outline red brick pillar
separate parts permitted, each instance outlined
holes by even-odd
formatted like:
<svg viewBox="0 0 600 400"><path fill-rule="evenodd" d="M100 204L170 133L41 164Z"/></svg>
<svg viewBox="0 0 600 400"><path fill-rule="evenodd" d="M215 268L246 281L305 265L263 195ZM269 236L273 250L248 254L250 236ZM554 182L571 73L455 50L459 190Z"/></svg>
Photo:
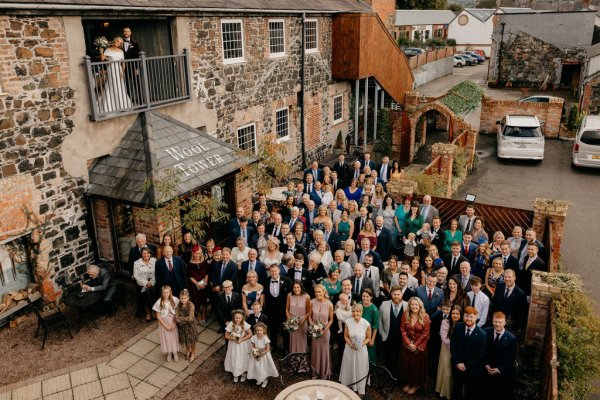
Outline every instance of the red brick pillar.
<svg viewBox="0 0 600 400"><path fill-rule="evenodd" d="M246 212L246 216L250 217L252 213L253 204L252 199L253 193L253 189L251 180L242 180L242 174L238 173L235 178L235 196L236 208L240 207L244 208Z"/></svg>
<svg viewBox="0 0 600 400"><path fill-rule="evenodd" d="M435 143L432 147L432 158L441 157L440 168L439 172L443 179L444 184L446 188L446 197L452 197L452 180L453 158L457 148L457 146L455 145L444 143Z"/></svg>
<svg viewBox="0 0 600 400"><path fill-rule="evenodd" d="M395 160L400 158L401 145L402 141L402 135L406 133L403 131L403 112L398 110L391 110L390 113L391 122L392 130L392 156Z"/></svg>
<svg viewBox="0 0 600 400"><path fill-rule="evenodd" d="M568 201L537 198L534 202L534 216L533 227L536 231L537 239L545 243L550 243L551 247L548 270L551 272L557 272L561 253L562 238L564 231L564 226L565 220L570 203ZM544 237L545 231L546 220L550 220L550 225L552 237L548 239Z"/></svg>
<svg viewBox="0 0 600 400"><path fill-rule="evenodd" d="M419 101L419 92L413 91L405 93L405 102L404 106L407 111L411 111L418 105Z"/></svg>
<svg viewBox="0 0 600 400"><path fill-rule="evenodd" d="M526 346L533 348L537 353L542 351L552 300L557 300L561 298L562 294L562 290L545 282L549 274L541 271L533 271L531 294L531 299L529 309L525 341Z"/></svg>
<svg viewBox="0 0 600 400"><path fill-rule="evenodd" d="M467 160L467 168L469 172L473 169L475 154L475 150L477 141L477 137L478 133L473 129L469 127L466 134L467 136L466 142Z"/></svg>
<svg viewBox="0 0 600 400"><path fill-rule="evenodd" d="M132 207L133 213L135 234L141 233L145 234L148 243L159 244L163 235L169 231L169 225L160 220L158 217L150 217L146 215L141 215L140 212L143 209L139 207ZM179 237L179 232L170 232L175 236L173 239L176 244ZM181 224L177 223L173 226L178 226Z"/></svg>
<svg viewBox="0 0 600 400"><path fill-rule="evenodd" d="M396 203L402 204L403 200L407 196L412 199L414 193L417 189L417 182L407 179L391 179L386 186L388 194L393 198Z"/></svg>

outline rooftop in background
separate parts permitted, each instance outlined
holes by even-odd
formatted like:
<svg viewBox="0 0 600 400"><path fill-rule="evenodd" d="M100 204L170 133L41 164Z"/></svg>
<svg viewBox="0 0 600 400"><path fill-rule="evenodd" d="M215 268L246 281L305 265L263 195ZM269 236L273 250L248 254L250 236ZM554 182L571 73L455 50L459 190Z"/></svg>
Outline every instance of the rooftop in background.
<svg viewBox="0 0 600 400"><path fill-rule="evenodd" d="M465 11L472 15L479 20L483 22L487 21L487 20L495 14L497 10L495 9L487 9L469 8L465 8L464 11Z"/></svg>
<svg viewBox="0 0 600 400"><path fill-rule="evenodd" d="M297 12L325 12L329 13L348 12L372 12L371 8L362 2L354 0L232 0L117 0L0 0L0 9L7 8L7 4L12 4L11 8L37 10L53 5L58 6L58 9L84 10L104 9L109 8L115 11L137 9L150 11L154 8L163 10L198 11L214 12L249 11L259 11L274 12L278 11Z"/></svg>
<svg viewBox="0 0 600 400"><path fill-rule="evenodd" d="M395 25L398 26L430 25L441 24L448 24L456 17L455 13L450 10L396 10L395 19Z"/></svg>
<svg viewBox="0 0 600 400"><path fill-rule="evenodd" d="M256 161L241 154L239 149L232 145L174 119L155 112L147 112L138 116L116 148L107 156L97 159L90 168L88 193L99 196L144 205L156 205L170 199L157 199L153 189L145 191L144 186L147 179L160 178L162 170L173 169L179 173L180 181L177 190L177 195L183 195L207 185L225 176L238 171L242 167Z"/></svg>

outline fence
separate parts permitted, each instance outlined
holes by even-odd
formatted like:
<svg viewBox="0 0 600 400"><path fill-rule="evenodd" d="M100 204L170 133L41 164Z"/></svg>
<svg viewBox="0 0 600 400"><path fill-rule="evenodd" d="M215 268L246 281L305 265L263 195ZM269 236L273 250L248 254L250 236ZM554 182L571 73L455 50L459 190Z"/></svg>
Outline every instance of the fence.
<svg viewBox="0 0 600 400"><path fill-rule="evenodd" d="M435 50L427 51L424 53L418 54L410 58L409 59L409 64L411 69L415 69L421 66L431 62L438 61L444 59L453 55L455 51L455 47L446 47L444 48Z"/></svg>
<svg viewBox="0 0 600 400"><path fill-rule="evenodd" d="M433 159L429 165L425 168L423 172L425 175L429 175L437 173L440 173L441 169L441 156L439 155Z"/></svg>
<svg viewBox="0 0 600 400"><path fill-rule="evenodd" d="M556 330L554 322L554 316L555 312L553 303L550 303L548 318L548 322L546 328L546 334L544 338L542 357L542 388L541 399L546 400L558 400L558 360L556 342Z"/></svg>
<svg viewBox="0 0 600 400"><path fill-rule="evenodd" d="M148 110L191 100L191 81L188 51L184 50L183 54L154 57L145 57L144 53L140 52L140 58L124 60L112 60L97 62L92 62L89 56L85 56L85 64L88 80L88 92L90 99L92 120L101 120Z"/></svg>
<svg viewBox="0 0 600 400"><path fill-rule="evenodd" d="M458 146L459 147L466 148L467 144L467 133L465 129L460 135L455 138L454 139L451 143Z"/></svg>
<svg viewBox="0 0 600 400"><path fill-rule="evenodd" d="M482 217L485 223L485 229L490 237L497 231L503 232L506 238L511 237L514 226L518 225L524 228L532 226L533 220L533 211L529 210L493 205L489 204L475 203L476 215ZM441 218L447 227L452 219L458 219L460 215L464 214L467 205L472 203L462 200L457 200L432 196L432 205L438 209ZM420 201L423 196L415 196L415 199Z"/></svg>

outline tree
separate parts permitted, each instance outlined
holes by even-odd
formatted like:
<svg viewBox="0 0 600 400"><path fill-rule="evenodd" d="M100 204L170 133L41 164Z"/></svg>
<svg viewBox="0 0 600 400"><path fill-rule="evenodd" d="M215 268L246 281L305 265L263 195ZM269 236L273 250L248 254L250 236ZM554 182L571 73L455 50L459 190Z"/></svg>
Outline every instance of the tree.
<svg viewBox="0 0 600 400"><path fill-rule="evenodd" d="M167 231L175 235L182 230L190 231L195 238L202 238L206 236L211 222L230 217L228 213L224 211L228 208L227 204L208 194L197 192L192 193L186 196L180 196L177 189L181 179L181 172L173 169L162 169L159 177L145 180L144 191L154 188L159 204L147 206L136 213L134 218L144 220L155 220L164 225Z"/></svg>
<svg viewBox="0 0 600 400"><path fill-rule="evenodd" d="M455 12L459 12L464 10L464 6L462 4L456 3L452 3L448 5L447 9L452 11Z"/></svg>
<svg viewBox="0 0 600 400"><path fill-rule="evenodd" d="M253 163L241 168L241 176L243 181L250 180L259 192L266 193L273 187L287 182L294 169L293 165L286 159L287 147L285 143L279 142L274 134L268 134L260 142L256 154L240 150L243 156L251 158L258 158L258 162Z"/></svg>

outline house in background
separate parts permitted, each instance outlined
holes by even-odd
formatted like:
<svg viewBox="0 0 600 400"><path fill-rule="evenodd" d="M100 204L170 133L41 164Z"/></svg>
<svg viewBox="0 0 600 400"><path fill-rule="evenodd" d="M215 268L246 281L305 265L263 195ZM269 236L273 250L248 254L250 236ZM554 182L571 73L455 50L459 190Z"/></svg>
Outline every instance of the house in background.
<svg viewBox="0 0 600 400"><path fill-rule="evenodd" d="M492 48L488 72L488 80L492 85L507 86L532 87L542 90L563 87L579 89L583 63L585 62L585 49L591 47L596 13L590 10L563 12L514 9L503 8L496 16L492 38Z"/></svg>
<svg viewBox="0 0 600 400"><path fill-rule="evenodd" d="M454 11L446 10L396 10L395 19L394 37L397 39L402 37L411 40L419 39L423 40L427 40L431 38L439 38L444 39L448 38L448 26L455 17Z"/></svg>
<svg viewBox="0 0 600 400"><path fill-rule="evenodd" d="M493 30L493 17L497 10L495 9L483 9L467 8L458 14L449 25L448 38L456 40L456 50L480 50L484 52L486 57L490 56L492 41L491 37Z"/></svg>

